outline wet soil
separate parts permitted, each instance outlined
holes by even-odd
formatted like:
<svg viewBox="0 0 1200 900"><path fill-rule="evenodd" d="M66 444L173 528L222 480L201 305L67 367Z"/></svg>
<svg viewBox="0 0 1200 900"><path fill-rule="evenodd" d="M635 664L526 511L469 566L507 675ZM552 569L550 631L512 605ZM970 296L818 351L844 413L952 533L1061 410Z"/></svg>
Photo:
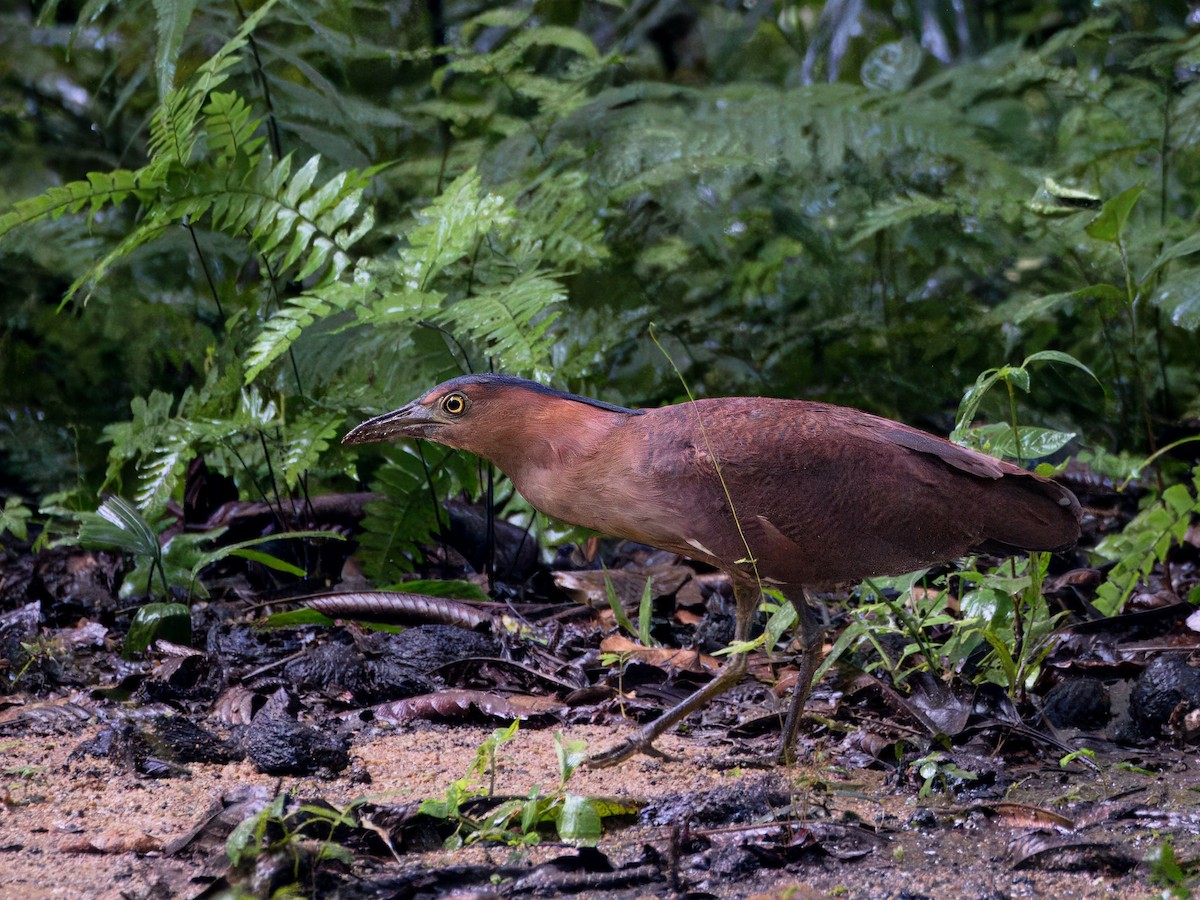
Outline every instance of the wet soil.
<svg viewBox="0 0 1200 900"><path fill-rule="evenodd" d="M637 546L609 548L604 572L593 554L567 549L549 569L531 556L520 579L493 586L491 602L469 583L471 549L432 551L429 578L455 579L476 601L369 591L348 551L330 557L322 585L279 585L272 573L243 564L207 572L211 598L184 606L183 637L122 654L137 606L118 597L129 561L101 552L0 547L0 898L269 896L281 890L312 897L742 897L961 898L1186 896L1200 860L1200 667L1200 618L1185 599L1200 580L1200 530L1195 528L1117 617L1101 618L1088 608L1103 577L1082 552L1054 559L1045 594L1061 614L1029 697L1017 698L968 671L989 649L908 668L897 682L887 675L911 650L902 634L880 632L827 673L810 700L794 767L770 764L795 670L784 653L753 652L742 684L656 742L667 758L638 756L610 769L577 768L561 788L559 734L598 753L711 678L729 634L729 585L723 577ZM499 840L461 843L507 799L524 799L569 793L604 822L595 846L558 840L556 829L518 822ZM610 592L635 622L649 583L652 641L626 637L609 608ZM827 642L834 642L850 622L844 597L829 597ZM513 719L521 728L480 768L480 748ZM326 618L263 622L309 603ZM456 818L421 803L446 799L458 790ZM389 617L408 627L377 631L360 620ZM511 528L513 559L527 536ZM946 641L935 623L925 637ZM339 593L311 600L334 583Z"/></svg>
<svg viewBox="0 0 1200 900"><path fill-rule="evenodd" d="M918 797L918 789L889 771L805 763L792 771L732 767L706 739L671 734L660 742L671 761L637 757L616 769L576 772L570 790L591 797L615 796L644 807L639 820L607 829L597 848L615 870L636 866L650 851L660 871L636 884L581 891L577 882L548 883L540 895L631 896L1046 897L1161 897L1147 862L1169 838L1180 859L1200 854L1200 772L1191 753L1168 752L1156 758L1137 757L1138 771L1101 757L1099 772L1048 762L1020 767L1001 798ZM147 779L105 760L69 758L73 748L101 726L86 724L67 733L8 737L0 741L5 800L0 812L0 896L25 898L77 896L112 898L198 896L221 881L227 865L222 846L193 841L180 848L172 846L209 820L228 798L249 787L344 805L365 799L392 806L439 796L469 768L490 726L441 725L366 739L352 748L352 776L264 776L252 763L190 764L186 777ZM418 870L477 867L510 873L579 851L552 840L535 847L475 846L451 851L398 849L398 856L360 855L344 874L343 888ZM551 791L558 780L553 735L550 729L525 729L499 751L495 792L524 797L535 784ZM573 725L564 734L598 748L621 734L622 728ZM460 886L474 896L506 896L504 884L489 885L472 872ZM394 895L439 896L450 892L443 889Z"/></svg>

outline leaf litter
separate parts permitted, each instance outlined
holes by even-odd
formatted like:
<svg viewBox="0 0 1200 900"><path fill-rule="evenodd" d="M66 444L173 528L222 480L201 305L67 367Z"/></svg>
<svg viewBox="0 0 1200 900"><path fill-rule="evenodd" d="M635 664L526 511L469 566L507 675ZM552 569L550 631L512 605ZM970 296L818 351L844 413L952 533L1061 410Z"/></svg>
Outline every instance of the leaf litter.
<svg viewBox="0 0 1200 900"><path fill-rule="evenodd" d="M1200 643L1191 605L1178 603L1178 586L1196 578L1195 541L1169 560L1171 578L1151 577L1123 615L1059 627L1029 707L1018 707L998 686L910 671L899 684L857 654L835 667L814 693L795 768L762 770L758 764L774 748L790 670L787 653L754 653L749 680L659 742L672 759L637 758L615 770L572 772L569 791L584 798L620 797L596 846L570 846L546 830L508 850L482 843L444 851L449 825L420 812L423 803L461 782L473 790L469 818L554 788L553 728L597 750L681 697L706 679L727 636L728 591L719 576L655 551L620 544L607 552L604 570L579 557L521 585L495 585L496 603L363 588L304 595L248 562L224 570L229 588L191 606L193 648L157 641L142 658L122 659L118 650L132 613L116 596L125 564L105 552L58 549L34 556L11 544L0 562L0 634L6 691L0 698L0 760L4 773L0 858L12 886L33 897L46 885L101 896L198 895L231 883L262 892L293 878L308 894L433 896L454 888L611 897L675 891L697 896L776 896L791 891L863 896L1028 895L1157 896L1197 853L1198 788L1189 748L1200 732L1200 677L1188 663ZM1047 594L1084 608L1099 579L1084 566L1052 575ZM467 780L493 728L515 720L522 731L497 751L485 785ZM240 858L229 842L239 836L255 853ZM303 606L323 618L287 622ZM358 496L326 508L361 510ZM237 514L225 510L221 527L237 526Z"/></svg>

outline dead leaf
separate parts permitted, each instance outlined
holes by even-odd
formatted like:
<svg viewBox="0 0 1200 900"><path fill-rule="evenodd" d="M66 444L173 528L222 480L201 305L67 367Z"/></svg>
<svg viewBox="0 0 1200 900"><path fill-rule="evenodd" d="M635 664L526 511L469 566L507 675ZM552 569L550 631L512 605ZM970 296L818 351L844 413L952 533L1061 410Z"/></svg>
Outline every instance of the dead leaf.
<svg viewBox="0 0 1200 900"><path fill-rule="evenodd" d="M1075 822L1069 818L1049 809L1028 804L1009 801L977 804L970 807L971 811L978 811L996 815L1005 826L1013 828L1024 828L1028 829L1052 827L1068 831L1074 830Z"/></svg>
<svg viewBox="0 0 1200 900"><path fill-rule="evenodd" d="M447 598L400 591L359 591L315 595L305 598L305 606L332 618L359 618L412 625L429 623L456 625L469 630L486 630L492 628L495 618L493 610L499 612L507 608L503 604L487 603L474 604Z"/></svg>
<svg viewBox="0 0 1200 900"><path fill-rule="evenodd" d="M1010 846L1014 868L1047 871L1068 871L1125 873L1137 866L1138 860L1116 846L1100 842L1058 839L1039 834L1028 834L1015 839Z"/></svg>
<svg viewBox="0 0 1200 900"><path fill-rule="evenodd" d="M692 650L659 647L655 648L646 647L619 634L612 634L602 640L600 647L601 651L625 655L662 668L672 668L686 671L715 673L721 666L721 662L714 657Z"/></svg>
<svg viewBox="0 0 1200 900"><path fill-rule="evenodd" d="M59 847L59 852L70 853L119 854L126 853L147 854L161 852L163 848L162 841L145 833L128 834L110 829L95 833L79 841L67 842Z"/></svg>
<svg viewBox="0 0 1200 900"><path fill-rule="evenodd" d="M694 572L689 568L679 565L662 565L653 567L603 570L559 571L552 573L555 584L575 602L600 610L609 609L607 586L610 582L621 605L628 609L636 609L644 592L647 579L650 578L652 598L674 595L693 579Z"/></svg>
<svg viewBox="0 0 1200 900"><path fill-rule="evenodd" d="M465 719L474 710L491 717L507 720L556 715L566 708L562 702L553 697L529 695L503 695L484 691L462 690L445 690L380 704L371 709L377 719L392 724L404 724L415 720L444 718Z"/></svg>

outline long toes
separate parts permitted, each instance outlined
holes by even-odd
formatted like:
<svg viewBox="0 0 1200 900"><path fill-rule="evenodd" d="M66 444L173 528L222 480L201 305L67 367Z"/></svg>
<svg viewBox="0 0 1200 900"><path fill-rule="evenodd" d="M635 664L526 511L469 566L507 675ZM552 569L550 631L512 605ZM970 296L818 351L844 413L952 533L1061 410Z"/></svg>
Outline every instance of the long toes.
<svg viewBox="0 0 1200 900"><path fill-rule="evenodd" d="M585 761L585 767L596 769L609 767L617 764L634 755L639 749L636 741L631 738L622 741L601 752L589 756Z"/></svg>
<svg viewBox="0 0 1200 900"><path fill-rule="evenodd" d="M611 747L587 758L585 762L586 767L595 769L611 767L625 761L639 752L649 756L661 759L669 759L669 756L653 746L652 741L635 734L625 739Z"/></svg>

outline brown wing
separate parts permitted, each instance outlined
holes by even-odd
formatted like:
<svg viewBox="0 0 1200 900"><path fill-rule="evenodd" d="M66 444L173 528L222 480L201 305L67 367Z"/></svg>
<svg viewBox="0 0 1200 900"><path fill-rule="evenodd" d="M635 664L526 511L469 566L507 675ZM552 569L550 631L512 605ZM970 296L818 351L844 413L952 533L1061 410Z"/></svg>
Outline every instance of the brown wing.
<svg viewBox="0 0 1200 900"><path fill-rule="evenodd" d="M711 446L761 575L787 582L811 584L839 582L906 571L961 556L973 550L1061 549L1077 539L1079 506L1069 491L1020 469L895 422L846 408L796 401L730 398L656 410L651 426L659 435L646 459L650 483L674 485L661 499L673 507L673 520L683 524L690 545L704 547L709 556L727 564L746 555L708 451ZM703 432L697 423L697 411L704 418Z"/></svg>

